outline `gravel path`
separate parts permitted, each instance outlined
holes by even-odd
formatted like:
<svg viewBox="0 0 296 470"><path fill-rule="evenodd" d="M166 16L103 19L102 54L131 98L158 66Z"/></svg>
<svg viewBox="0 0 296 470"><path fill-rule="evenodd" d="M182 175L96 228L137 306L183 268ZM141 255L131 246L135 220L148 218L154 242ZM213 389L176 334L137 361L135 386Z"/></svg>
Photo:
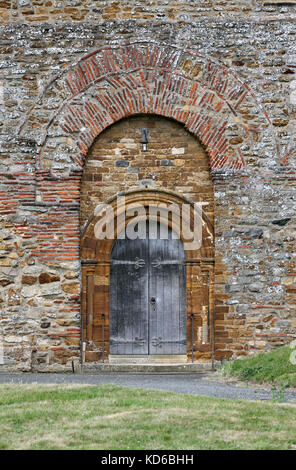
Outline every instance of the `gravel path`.
<svg viewBox="0 0 296 470"><path fill-rule="evenodd" d="M261 388L247 387L231 384L227 384L216 381L209 375L205 374L167 375L139 374L67 374L36 374L32 373L18 374L8 374L0 373L0 383L15 384L86 384L93 385L112 384L149 389L159 390L220 398L251 400L272 400L272 390L266 390ZM285 391L284 402L296 403L296 391Z"/></svg>

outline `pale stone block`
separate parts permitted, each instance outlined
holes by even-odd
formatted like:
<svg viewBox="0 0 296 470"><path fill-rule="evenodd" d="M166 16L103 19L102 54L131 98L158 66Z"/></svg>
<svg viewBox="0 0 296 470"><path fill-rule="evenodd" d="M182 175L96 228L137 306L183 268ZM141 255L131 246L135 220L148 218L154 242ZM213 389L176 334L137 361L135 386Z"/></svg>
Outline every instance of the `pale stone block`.
<svg viewBox="0 0 296 470"><path fill-rule="evenodd" d="M185 154L185 148L183 147L178 148L174 147L173 147L171 151L172 155L178 155Z"/></svg>

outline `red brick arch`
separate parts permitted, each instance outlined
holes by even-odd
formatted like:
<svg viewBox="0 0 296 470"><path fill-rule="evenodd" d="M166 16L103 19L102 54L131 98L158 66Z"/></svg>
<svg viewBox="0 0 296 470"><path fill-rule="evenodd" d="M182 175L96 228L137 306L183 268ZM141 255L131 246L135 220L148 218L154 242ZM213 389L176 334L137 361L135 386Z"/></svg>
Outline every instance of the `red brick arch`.
<svg viewBox="0 0 296 470"><path fill-rule="evenodd" d="M209 156L212 171L221 170L242 170L250 158L264 156L264 142L272 142L274 155L277 151L272 125L265 111L247 84L240 79L233 71L212 58L191 50L183 50L175 46L143 41L103 47L86 55L68 70L52 80L40 96L37 103L28 113L20 128L19 132L35 138L39 146L39 156L36 168L40 170L78 169L82 166L88 150L96 137L107 127L121 119L136 114L154 114L175 119L181 123L202 142Z"/></svg>

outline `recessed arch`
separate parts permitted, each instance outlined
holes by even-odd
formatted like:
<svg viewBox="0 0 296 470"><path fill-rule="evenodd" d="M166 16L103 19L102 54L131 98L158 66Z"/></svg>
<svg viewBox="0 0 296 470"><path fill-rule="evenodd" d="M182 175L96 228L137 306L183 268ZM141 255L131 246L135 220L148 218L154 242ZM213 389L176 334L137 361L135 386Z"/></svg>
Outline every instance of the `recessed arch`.
<svg viewBox="0 0 296 470"><path fill-rule="evenodd" d="M183 213L182 206L188 207L190 211L186 212L183 221L184 229L179 236L183 242L189 241L185 234L193 233L195 229L194 224L196 220L202 222L202 242L200 247L196 249L186 249L186 242L185 245L185 251L187 260L200 258L207 259L214 259L214 229L206 213L202 210L202 206L197 205L183 196L174 193L170 191L153 189L140 189L119 193L112 197L101 205L99 205L92 217L88 220L81 236L81 259L84 261L101 261L109 259L112 246L118 234L130 221L131 217L125 215L132 209L136 211L139 207L144 208L153 208L157 209L167 207L172 214L172 218L166 218L166 210L157 214L157 219L160 223L164 220L170 228L174 229L174 224L173 215L175 210L176 217ZM107 235L106 238L100 240L96 235L96 230L101 219L104 219L104 224L109 225L110 231L106 230ZM105 206L111 209L106 218ZM119 225L112 223L116 220L124 220ZM149 210L146 213L148 220L150 215ZM155 220L153 215L152 220Z"/></svg>

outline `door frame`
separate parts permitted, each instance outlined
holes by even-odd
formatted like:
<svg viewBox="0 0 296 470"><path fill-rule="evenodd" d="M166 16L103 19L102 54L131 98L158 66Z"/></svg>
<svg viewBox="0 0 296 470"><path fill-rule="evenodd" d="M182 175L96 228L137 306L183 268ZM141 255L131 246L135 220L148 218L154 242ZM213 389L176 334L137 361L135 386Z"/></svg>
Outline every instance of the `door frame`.
<svg viewBox="0 0 296 470"><path fill-rule="evenodd" d="M149 221L145 220L143 225L145 232L139 240L119 239L115 240L110 253L111 260L110 273L110 332L110 358L114 356L138 356L186 356L186 322L187 314L185 252L183 243L171 228L166 229L165 238L161 238L161 226L159 222L153 223L154 236L150 237ZM169 290L171 294L171 308L166 308L167 300ZM155 295L154 305L151 301ZM124 282L128 277L129 283ZM133 332L135 327L137 333ZM118 305L118 295L120 300Z"/></svg>
<svg viewBox="0 0 296 470"><path fill-rule="evenodd" d="M108 359L109 353L109 297L111 253L112 246L117 236L116 230L113 239L106 239L98 240L94 235L96 224L100 220L100 216L94 214L84 228L81 239L82 290L81 301L81 354L82 362L101 362ZM198 250L185 250L186 280L187 328L187 357L189 362L204 361L213 361L215 344L214 325L214 233L213 228L204 211L202 211L203 232L202 245ZM107 201L114 209L114 216L116 220L121 220L120 215L131 207L135 207L139 204L153 204L158 205L165 202L179 205L190 202L193 212L194 208L193 203L182 197L171 192L156 190L146 189L132 191L125 193L125 204L118 208L115 196ZM192 229L192 213L188 219L188 229ZM121 230L123 226L118 225L117 231ZM127 217L126 224L131 220Z"/></svg>

